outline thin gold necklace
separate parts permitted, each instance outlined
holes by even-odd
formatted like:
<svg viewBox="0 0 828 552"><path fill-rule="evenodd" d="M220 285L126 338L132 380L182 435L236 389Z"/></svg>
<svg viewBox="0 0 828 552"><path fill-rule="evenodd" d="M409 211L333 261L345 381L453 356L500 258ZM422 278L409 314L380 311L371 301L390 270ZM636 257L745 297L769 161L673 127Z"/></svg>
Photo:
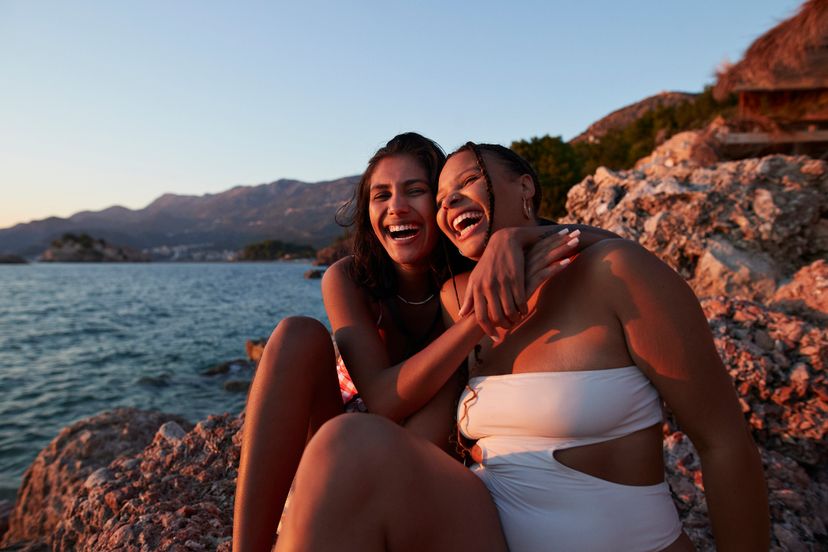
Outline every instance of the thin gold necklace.
<svg viewBox="0 0 828 552"><path fill-rule="evenodd" d="M410 301L398 294L396 295L398 299L405 303L409 305L416 306L423 305L431 301L435 297L434 292L425 299L421 301Z"/></svg>

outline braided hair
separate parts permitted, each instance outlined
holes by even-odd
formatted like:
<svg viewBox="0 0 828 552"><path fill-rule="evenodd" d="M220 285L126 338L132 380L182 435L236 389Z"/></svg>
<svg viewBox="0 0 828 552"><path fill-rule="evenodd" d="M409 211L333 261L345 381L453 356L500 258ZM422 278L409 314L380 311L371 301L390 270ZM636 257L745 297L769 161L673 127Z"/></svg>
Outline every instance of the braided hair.
<svg viewBox="0 0 828 552"><path fill-rule="evenodd" d="M483 154L485 152L491 154L509 171L518 176L529 175L536 190L532 199L533 211L537 214L541 201L541 189L536 171L525 159L510 149L502 145L485 143L479 144L469 141L449 155L447 159L459 153L466 151L472 152L475 158L478 169L484 178L488 199L489 222L484 243L484 249L491 238L494 226L495 198L492 181ZM469 371L468 365L464 364L460 371L461 375L461 388L458 393L457 404L459 408L463 390L467 390L471 393L462 402L463 412L456 421L450 440L454 446L456 453L466 465L471 458L471 448L472 442L464 437L460 428L461 422L467 415L469 406L477 400L477 391L468 385ZM458 307L460 307L460 301L453 274L451 275ZM479 363L479 354L480 348L478 344L475 348L475 360Z"/></svg>
<svg viewBox="0 0 828 552"><path fill-rule="evenodd" d="M459 153L466 151L472 152L475 158L478 169L484 178L488 199L489 221L484 243L484 249L489 241L493 232L495 211L495 199L492 182L483 154L484 152L493 155L503 166L516 175L529 175L536 190L532 199L533 211L537 213L541 203L541 189L538 176L533 167L522 157L509 148L498 144L483 143L479 144L469 141L450 154L447 159Z"/></svg>

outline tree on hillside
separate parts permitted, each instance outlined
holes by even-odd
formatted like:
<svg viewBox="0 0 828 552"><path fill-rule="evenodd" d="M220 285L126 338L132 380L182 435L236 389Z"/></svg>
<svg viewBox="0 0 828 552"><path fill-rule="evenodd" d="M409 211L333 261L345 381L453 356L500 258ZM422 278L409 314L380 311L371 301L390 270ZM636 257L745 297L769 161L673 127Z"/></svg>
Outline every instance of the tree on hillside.
<svg viewBox="0 0 828 552"><path fill-rule="evenodd" d="M289 258L307 258L314 257L316 253L312 247L305 245L299 245L278 240L266 240L264 241L247 245L242 251L238 258L243 261L254 261L277 260Z"/></svg>
<svg viewBox="0 0 828 552"><path fill-rule="evenodd" d="M637 160L650 154L655 147L677 133L688 130L703 128L718 115L727 116L734 111L734 100L730 99L724 102L717 102L712 96L712 88L708 86L701 94L691 100L672 106L663 106L648 112L632 123L624 127L612 129L599 139L591 143L583 142L574 145L575 150L582 163L583 175L592 174L600 165L615 170L632 168Z"/></svg>
<svg viewBox="0 0 828 552"><path fill-rule="evenodd" d="M542 190L542 201L539 215L554 218L565 215L566 195L570 188L583 177L582 162L572 145L564 142L560 136L552 137L547 135L540 138L535 137L528 141L524 140L513 142L511 148L529 162L537 172Z"/></svg>

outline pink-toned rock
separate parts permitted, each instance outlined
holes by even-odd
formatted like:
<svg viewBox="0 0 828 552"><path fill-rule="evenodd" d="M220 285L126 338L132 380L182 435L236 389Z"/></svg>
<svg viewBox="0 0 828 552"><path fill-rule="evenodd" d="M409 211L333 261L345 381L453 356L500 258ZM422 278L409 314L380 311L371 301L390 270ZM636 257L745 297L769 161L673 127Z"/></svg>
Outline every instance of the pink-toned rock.
<svg viewBox="0 0 828 552"><path fill-rule="evenodd" d="M249 360L255 364L258 364L262 356L267 340L266 338L259 339L247 340L245 344L246 352Z"/></svg>
<svg viewBox="0 0 828 552"><path fill-rule="evenodd" d="M78 491L50 537L50 545L56 551L131 550L215 550L231 539L233 501L239 453L242 417L224 415L206 418L187 433L178 422L171 421L162 425L149 445L138 453L123 456L110 463L107 469L112 475L98 478Z"/></svg>
<svg viewBox="0 0 828 552"><path fill-rule="evenodd" d="M776 299L778 284L787 281L812 260L828 258L828 163L804 157L774 155L759 159L707 163L713 159L703 156L697 159L687 153L693 132L679 135L662 145L652 156L641 161L635 170L613 171L601 168L570 190L567 201L568 215L562 221L570 223L578 222L602 227L639 242L684 276L700 297L725 294L735 298L765 301L786 299L803 301L804 286L815 283L815 291L824 290L824 263L818 262L798 277L800 282ZM706 143L705 133L698 132L697 142ZM824 302L825 292L812 294ZM667 158L681 160L666 165Z"/></svg>
<svg viewBox="0 0 828 552"><path fill-rule="evenodd" d="M18 541L34 541L47 537L64 518L76 495L81 492L90 475L119 457L139 452L151 441L159 426L167 421L176 420L181 424L187 425L186 421L176 416L124 408L101 414L75 423L63 429L49 445L41 451L24 475L15 506L9 520L9 529L4 536L0 546L9 546Z"/></svg>
<svg viewBox="0 0 828 552"><path fill-rule="evenodd" d="M828 262L824 259L820 259L803 267L796 272L789 281L784 282L776 291L773 297L773 301L789 307L799 308L806 307L813 310L815 314L822 315L823 318L828 319Z"/></svg>
<svg viewBox="0 0 828 552"><path fill-rule="evenodd" d="M676 134L658 147L648 156L638 161L634 168L643 172L649 176L656 176L666 174L678 168L691 168L708 166L719 161L719 156L716 151L717 142L706 133L695 131L689 131Z"/></svg>

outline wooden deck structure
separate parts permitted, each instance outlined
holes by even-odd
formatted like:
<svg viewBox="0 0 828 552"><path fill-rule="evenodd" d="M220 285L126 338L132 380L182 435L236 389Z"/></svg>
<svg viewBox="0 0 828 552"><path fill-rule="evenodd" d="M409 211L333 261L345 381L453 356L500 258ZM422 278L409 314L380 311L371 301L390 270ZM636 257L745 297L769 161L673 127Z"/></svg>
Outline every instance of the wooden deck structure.
<svg viewBox="0 0 828 552"><path fill-rule="evenodd" d="M750 128L749 132L732 133L723 138L725 146L737 148L768 146L773 151L783 150L828 156L828 0L808 0L800 8L797 14L781 23L760 37L749 47L741 61L719 73L714 95L721 100L734 93L738 96L740 122Z"/></svg>

